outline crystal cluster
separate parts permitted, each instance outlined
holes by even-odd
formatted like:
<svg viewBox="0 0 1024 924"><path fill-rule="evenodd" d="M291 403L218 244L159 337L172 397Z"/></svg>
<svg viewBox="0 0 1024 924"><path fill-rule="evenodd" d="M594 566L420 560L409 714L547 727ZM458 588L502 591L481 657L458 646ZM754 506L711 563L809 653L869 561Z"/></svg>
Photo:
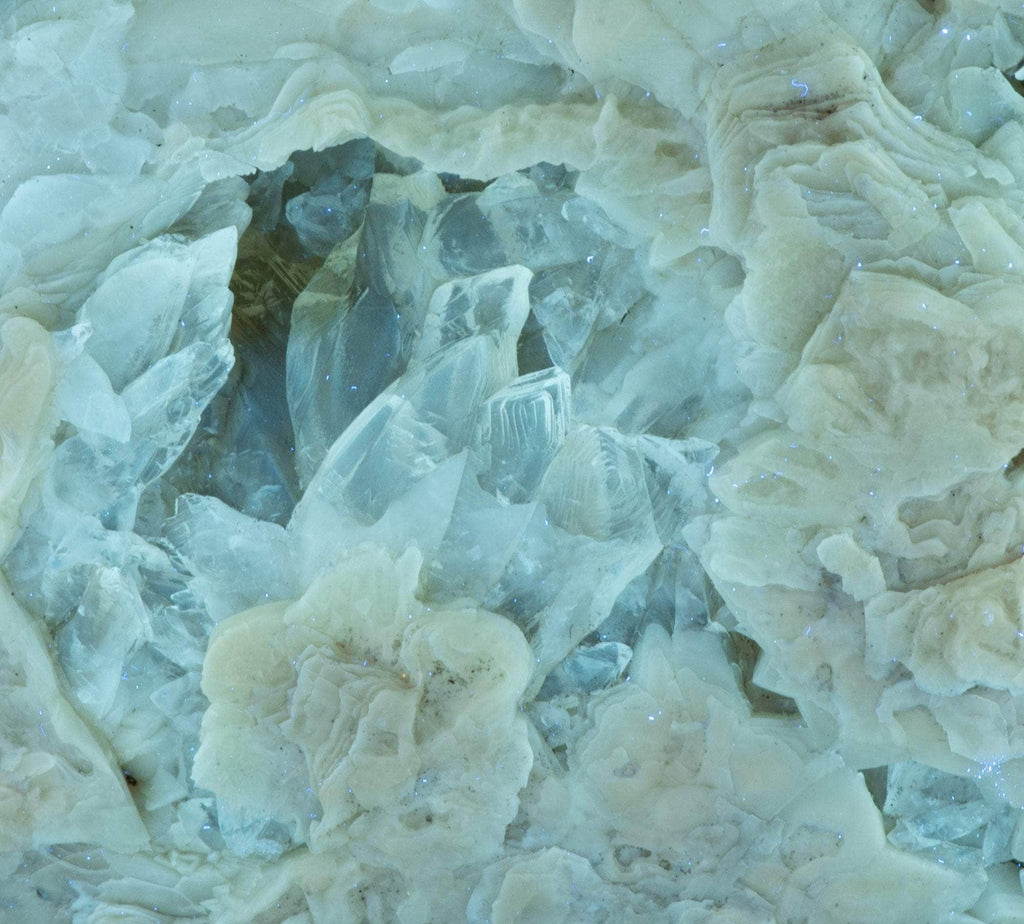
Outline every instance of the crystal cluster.
<svg viewBox="0 0 1024 924"><path fill-rule="evenodd" d="M239 4L53 0L0 10L0 906L4 924L198 921L213 924L647 923L654 924L1007 924L1024 920L1024 512L1024 334L1024 107L1016 74L1024 58L1024 17L1008 1L768 0L638 4L628 0L412 0Z"/></svg>

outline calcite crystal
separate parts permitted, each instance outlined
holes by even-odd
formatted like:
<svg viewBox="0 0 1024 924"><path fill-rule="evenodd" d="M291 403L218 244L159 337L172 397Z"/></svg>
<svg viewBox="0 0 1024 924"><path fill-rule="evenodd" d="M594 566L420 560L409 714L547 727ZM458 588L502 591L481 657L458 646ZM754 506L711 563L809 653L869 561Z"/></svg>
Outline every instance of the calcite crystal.
<svg viewBox="0 0 1024 924"><path fill-rule="evenodd" d="M248 4L119 0L15 1L0 11L0 922L254 924L601 924L1005 924L1024 920L1024 323L1024 6L1008 0L691 0L263 0Z"/></svg>

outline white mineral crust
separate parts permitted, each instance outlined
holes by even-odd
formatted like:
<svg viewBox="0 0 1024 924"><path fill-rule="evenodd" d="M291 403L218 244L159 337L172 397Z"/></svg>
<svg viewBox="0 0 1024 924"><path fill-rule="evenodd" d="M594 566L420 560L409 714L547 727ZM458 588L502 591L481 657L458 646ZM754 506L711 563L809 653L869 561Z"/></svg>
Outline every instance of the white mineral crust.
<svg viewBox="0 0 1024 924"><path fill-rule="evenodd" d="M451 924L1005 924L1024 921L1024 62L1024 3L1008 0L45 0L0 1L0 923Z"/></svg>

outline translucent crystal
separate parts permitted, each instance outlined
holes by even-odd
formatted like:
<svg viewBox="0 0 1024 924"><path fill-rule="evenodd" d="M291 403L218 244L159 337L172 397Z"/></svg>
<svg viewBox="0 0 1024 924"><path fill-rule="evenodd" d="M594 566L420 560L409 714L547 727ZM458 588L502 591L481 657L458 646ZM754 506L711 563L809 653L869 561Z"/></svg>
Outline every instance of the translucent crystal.
<svg viewBox="0 0 1024 924"><path fill-rule="evenodd" d="M288 402L296 436L297 465L302 479L308 481L332 442L402 369L407 358L402 349L403 329L407 324L386 295L367 289L357 296L352 290L355 249L354 245L334 251L325 265L294 304L288 343L287 376Z"/></svg>
<svg viewBox="0 0 1024 924"><path fill-rule="evenodd" d="M265 234L277 228L281 218L283 207L283 187L292 176L295 170L295 164L290 159L276 170L260 172L254 177L249 186L248 200L252 208L252 219L255 227Z"/></svg>
<svg viewBox="0 0 1024 924"><path fill-rule="evenodd" d="M483 489L513 503L522 503L532 499L551 461L564 442L570 419L570 389L568 376L560 370L552 368L518 378L483 403L473 441L479 459L478 482Z"/></svg>
<svg viewBox="0 0 1024 924"><path fill-rule="evenodd" d="M516 370L514 338L507 338L504 343L497 343L488 335L477 335L456 342L446 349L432 355L402 382L410 391L410 399L417 410L417 416L445 435L453 452L460 450L468 443L474 428L481 402L515 378Z"/></svg>
<svg viewBox="0 0 1024 924"><path fill-rule="evenodd" d="M488 186L477 198L477 206L499 240L507 257L507 263L521 263L535 270L585 260L603 243L585 224L570 221L562 210L571 197L567 192L549 192L543 195L533 180L520 173L506 175Z"/></svg>
<svg viewBox="0 0 1024 924"><path fill-rule="evenodd" d="M116 568L96 568L75 614L55 635L61 664L77 699L94 718L102 718L110 711L120 683L123 667L132 651L150 634L148 614L134 582Z"/></svg>
<svg viewBox="0 0 1024 924"><path fill-rule="evenodd" d="M294 176L297 181L308 185L308 191L290 198L285 208L285 217L296 232L303 246L311 253L324 255L359 228L369 196L374 169L375 145L368 139L359 139L333 149L325 156L296 155Z"/></svg>
<svg viewBox="0 0 1024 924"><path fill-rule="evenodd" d="M61 417L81 430L88 431L121 442L126 442L131 434L131 419L122 397L114 392L109 379L101 366L87 353L81 353L69 366L58 393L59 411Z"/></svg>
<svg viewBox="0 0 1024 924"><path fill-rule="evenodd" d="M552 522L570 533L587 535L599 541L621 538L630 540L651 534L654 526L649 496L646 485L642 458L635 444L613 430L585 427L573 432L555 459L545 477L540 497Z"/></svg>
<svg viewBox="0 0 1024 924"><path fill-rule="evenodd" d="M131 437L126 443L100 436L75 435L58 447L49 477L54 495L85 513L119 517L117 505L124 501L133 502L144 487L164 473L176 459L195 431L203 410L226 379L232 363L232 350L226 342L218 351L200 342L160 360L124 389L122 397L131 420ZM124 515L134 517L134 509Z"/></svg>
<svg viewBox="0 0 1024 924"><path fill-rule="evenodd" d="M372 521L380 517L391 501L424 475L449 454L447 442L443 435L429 425L418 420L411 403L395 394L385 394L371 404L333 446L306 492L308 499L322 494L333 506L350 510L356 515Z"/></svg>
<svg viewBox="0 0 1024 924"><path fill-rule="evenodd" d="M295 440L287 402L285 382L286 351L291 303L314 270L288 260L265 239L248 233L239 243L240 253L232 286L237 298L232 313L230 337L236 358L228 380L204 412L199 428L180 459L161 483L171 503L174 493L213 494L245 513L283 524L288 517L300 492L294 458Z"/></svg>
<svg viewBox="0 0 1024 924"><path fill-rule="evenodd" d="M594 254L603 242L584 226L570 223L562 214L562 207L571 194L564 191L542 194L533 180L519 173L504 176L488 186L484 191L455 197L445 202L432 214L424 234L424 244L428 252L452 275L474 274L509 264L522 264L535 270L583 260Z"/></svg>
<svg viewBox="0 0 1024 924"><path fill-rule="evenodd" d="M541 485L536 512L517 543L502 578L485 594L485 604L514 620L523 629L534 648L542 671L550 670L589 632L605 620L622 590L649 566L661 548L643 475L643 461L633 442L612 431L582 428L572 433L555 457Z"/></svg>
<svg viewBox="0 0 1024 924"><path fill-rule="evenodd" d="M715 317L725 310L743 282L743 271L735 259L711 248L700 248L683 259L669 287L654 286L656 290L628 303L607 323L596 323L585 350L573 370L574 406L580 418L596 425L611 425L628 432L646 432L663 437L698 436L716 440L722 432L739 423L749 398L746 386L736 380L735 363ZM708 306L696 312L679 312L679 305ZM673 381L672 389L660 388L659 383ZM617 299L607 306L618 310Z"/></svg>
<svg viewBox="0 0 1024 924"><path fill-rule="evenodd" d="M510 504L502 497L496 497L482 490L474 473L472 460L468 460L464 474L448 516L443 535L423 575L424 592L436 600L480 599L500 578L514 552L517 543L534 516L534 506L528 503Z"/></svg>
<svg viewBox="0 0 1024 924"><path fill-rule="evenodd" d="M378 520L392 503L444 459L460 451L471 437L481 402L508 383L516 374L515 341L527 313L525 292L527 275L520 267L446 286L432 301L430 314L437 317L435 345L422 360L417 353L409 371L368 406L334 443L307 490L307 498L324 498L334 508L367 524ZM487 299L495 291L494 279L500 300Z"/></svg>
<svg viewBox="0 0 1024 924"><path fill-rule="evenodd" d="M666 545L678 539L681 527L692 515L705 512L711 500L706 481L713 470L713 463L719 452L718 445L700 439L672 440L645 435L637 441L638 448L644 457L648 491L659 534ZM695 561L694 567L700 569Z"/></svg>
<svg viewBox="0 0 1024 924"><path fill-rule="evenodd" d="M206 186L188 211L172 225L172 233L194 239L201 238L232 225L240 237L252 219L253 211L246 202L251 186L241 177L233 176L214 181Z"/></svg>
<svg viewBox="0 0 1024 924"><path fill-rule="evenodd" d="M600 642L593 645L582 645L565 658L557 670L550 675L549 680L553 680L563 689L587 693L606 687L619 679L626 669L632 656L632 649L619 642Z"/></svg>
<svg viewBox="0 0 1024 924"><path fill-rule="evenodd" d="M82 307L79 318L94 328L87 350L103 366L116 390L120 390L170 350L175 342L182 345L200 338L226 332L226 312L230 305L227 283L233 263L237 237L234 229L226 229L189 246L170 240L160 239L126 254L113 261L94 292ZM130 323L126 323L125 306L135 303L140 291L146 291L146 297L140 301Z"/></svg>
<svg viewBox="0 0 1024 924"><path fill-rule="evenodd" d="M192 585L214 622L263 601L287 598L295 594L290 547L282 527L250 518L214 498L183 494L177 500L174 515L165 521L164 532L166 540L185 564L192 577Z"/></svg>
<svg viewBox="0 0 1024 924"><path fill-rule="evenodd" d="M980 833L1003 812L999 807L988 802L972 779L949 774L912 761L893 764L889 769L887 792L884 811L898 821L888 838L897 845L917 849L932 847L947 842L962 841L969 835ZM981 848L980 838L975 846Z"/></svg>
<svg viewBox="0 0 1024 924"><path fill-rule="evenodd" d="M405 176L382 173L375 176L361 236L362 246L357 257L357 278L360 284L386 294L395 304L397 311L420 320L434 288L443 275L433 263L425 258L422 241L428 215L445 196L445 190L436 174L424 171Z"/></svg>
<svg viewBox="0 0 1024 924"><path fill-rule="evenodd" d="M361 237L333 250L321 269L298 298L292 310L288 347L287 397L296 436L296 462L301 480L307 483L332 442L406 366L426 308L430 278L418 254L425 210L440 193L435 176L433 185L414 178L385 177L370 202Z"/></svg>
<svg viewBox="0 0 1024 924"><path fill-rule="evenodd" d="M473 336L486 335L502 346L514 343L526 320L529 309L528 287L532 274L522 266L508 266L465 279L459 279L439 286L430 299L422 331L412 357L420 361L446 347Z"/></svg>
<svg viewBox="0 0 1024 924"><path fill-rule="evenodd" d="M538 273L531 284L530 293L533 312L544 330L544 338L551 360L563 368L572 370L577 363L577 358L595 326L604 327L620 321L646 292L635 264L632 251L606 245L597 247L580 262L555 267Z"/></svg>
<svg viewBox="0 0 1024 924"><path fill-rule="evenodd" d="M0 740L5 757L3 771L8 793L0 807L3 820L0 838L5 852L29 848L40 839L46 842L81 841L129 851L141 848L149 838L127 793L110 745L78 715L61 691L59 676L47 650L48 641L38 622L21 610L5 587L0 613L3 631L0 647L0 685L5 706L0 715Z"/></svg>
<svg viewBox="0 0 1024 924"><path fill-rule="evenodd" d="M634 645L648 624L656 624L670 631L705 627L710 620L707 580L696 556L687 548L673 544L663 549L644 572L633 579L620 593L607 617L588 638Z"/></svg>
<svg viewBox="0 0 1024 924"><path fill-rule="evenodd" d="M467 194L446 199L431 215L424 232L424 243L445 273L451 275L470 275L507 265L510 261L499 237L479 208L476 194Z"/></svg>

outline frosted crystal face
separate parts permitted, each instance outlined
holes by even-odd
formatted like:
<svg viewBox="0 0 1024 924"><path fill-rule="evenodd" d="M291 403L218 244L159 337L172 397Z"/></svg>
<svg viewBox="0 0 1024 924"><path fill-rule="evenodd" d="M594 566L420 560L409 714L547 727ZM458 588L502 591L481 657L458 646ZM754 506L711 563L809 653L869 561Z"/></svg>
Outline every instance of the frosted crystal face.
<svg viewBox="0 0 1024 924"><path fill-rule="evenodd" d="M533 497L548 466L564 441L570 418L570 388L568 375L558 369L553 368L520 377L492 396L482 406L474 440L482 456L478 481L483 489L516 503L523 503Z"/></svg>
<svg viewBox="0 0 1024 924"><path fill-rule="evenodd" d="M250 5L59 0L14 4L0 19L0 920L16 923L192 920L220 924L382 924L574 922L991 924L1024 918L1024 779L1020 311L1024 265L1024 31L1016 5L994 0L688 3L400 0Z"/></svg>

